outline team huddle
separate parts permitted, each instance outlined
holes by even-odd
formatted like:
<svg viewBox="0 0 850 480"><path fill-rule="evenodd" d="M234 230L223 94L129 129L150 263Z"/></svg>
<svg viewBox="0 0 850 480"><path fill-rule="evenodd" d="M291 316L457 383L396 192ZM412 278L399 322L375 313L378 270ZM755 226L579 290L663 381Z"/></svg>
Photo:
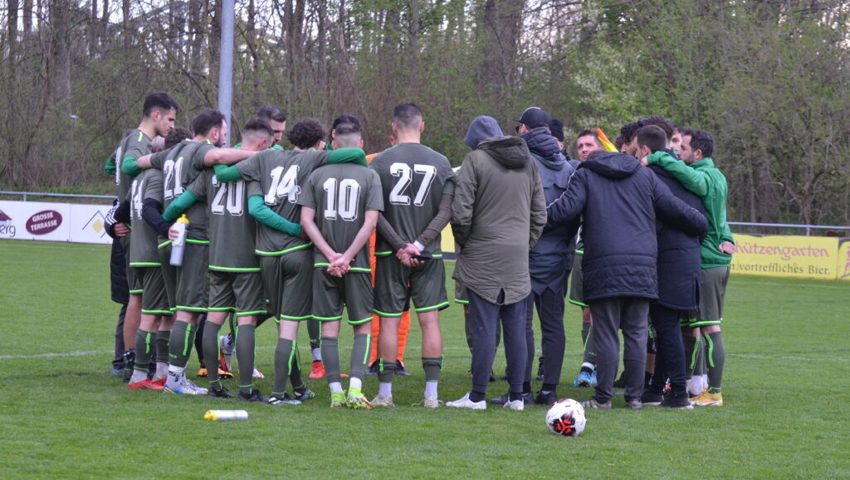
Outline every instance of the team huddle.
<svg viewBox="0 0 850 480"><path fill-rule="evenodd" d="M264 106L244 125L236 148L223 148L228 126L222 113L207 108L193 118L190 131L174 127L178 104L160 91L145 98L140 126L126 134L106 166L116 179L118 201L107 223L126 266L127 309L115 343L128 388L293 405L316 397L303 381L297 341L301 324L307 322L313 365L310 378L327 378L332 407L369 408L394 406L392 379L404 369L399 355L406 338L400 326L411 308L416 312L422 332L422 365L426 379L420 405L437 409L443 347L439 312L449 306L440 233L450 224L457 243L456 300L464 305L472 384L469 392L448 407L483 409L499 337L504 338L509 392L489 402L520 411L528 403L554 404L565 352L564 309L570 270L574 270L568 300L582 307L584 359L573 386L596 387L596 395L584 406L610 409L619 357L619 329L624 339L623 385L627 407L651 404L680 408L723 404L720 389L724 355L719 325L734 242L725 219L726 181L712 163L713 139L704 132L679 129L657 116L625 126L616 142L621 152L606 152L599 137L587 130L577 137L579 160L570 160L565 150L562 124L534 106L518 119L517 136L506 136L492 117L480 116L471 123L464 141L471 150L456 173L446 157L420 143L425 126L422 109L409 102L393 108L391 147L366 158L360 120L350 115L338 116L329 132L317 119L303 118L285 133L293 148L287 151L279 145L287 119L277 107ZM270 317L278 324L273 389L267 397L255 387L255 330ZM541 325L540 392L532 396L531 374L535 348L532 321L535 306ZM353 328L349 374L342 373L338 339L343 319ZM372 366L380 381L376 397L368 400L362 383L370 368L373 334L378 334L376 360ZM209 386L199 387L185 375L194 345ZM232 376L230 357L236 353L238 392L227 390L221 378Z"/></svg>

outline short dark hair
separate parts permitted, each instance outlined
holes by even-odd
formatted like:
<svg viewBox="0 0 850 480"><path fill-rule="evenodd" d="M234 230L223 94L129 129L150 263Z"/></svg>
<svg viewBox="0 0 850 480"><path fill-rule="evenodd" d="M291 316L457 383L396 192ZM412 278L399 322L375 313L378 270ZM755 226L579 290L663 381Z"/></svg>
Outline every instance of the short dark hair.
<svg viewBox="0 0 850 480"><path fill-rule="evenodd" d="M580 132L579 133L576 138L576 142L578 139L582 137L589 136L593 137L594 140L597 145L602 146L602 142L599 139L596 133L589 129L585 129Z"/></svg>
<svg viewBox="0 0 850 480"><path fill-rule="evenodd" d="M261 132L266 134L271 137L275 136L272 128L267 119L259 116L254 116L248 120L243 129L246 132Z"/></svg>
<svg viewBox="0 0 850 480"><path fill-rule="evenodd" d="M149 117L155 109L163 110L167 111L173 109L178 112L180 110L176 101L166 93L157 91L149 94L145 99L143 106L143 113L144 117Z"/></svg>
<svg viewBox="0 0 850 480"><path fill-rule="evenodd" d="M192 136L191 132L187 129L182 127L174 127L171 131L165 138L165 148L168 149L176 145L182 141L191 138Z"/></svg>
<svg viewBox="0 0 850 480"><path fill-rule="evenodd" d="M423 120L423 112L415 103L403 103L396 106L393 111L393 120L399 128L408 129L418 128L419 123Z"/></svg>
<svg viewBox="0 0 850 480"><path fill-rule="evenodd" d="M342 124L347 124L351 127L348 128L355 128L357 132L362 132L361 122L356 116L348 114L343 114L334 119L332 126L332 130L336 131L337 127Z"/></svg>
<svg viewBox="0 0 850 480"><path fill-rule="evenodd" d="M625 143L622 135L618 135L613 142L616 149L619 151Z"/></svg>
<svg viewBox="0 0 850 480"><path fill-rule="evenodd" d="M564 137L564 124L559 120L553 118L548 125L551 135L561 142L564 142L565 138Z"/></svg>
<svg viewBox="0 0 850 480"><path fill-rule="evenodd" d="M313 147L318 141L322 140L326 137L327 133L323 125L318 120L311 118L303 118L297 122L289 132L287 132L287 137L292 144L301 149L307 149Z"/></svg>
<svg viewBox="0 0 850 480"><path fill-rule="evenodd" d="M639 146L648 146L652 153L666 148L667 140L664 130L656 125L645 125L638 130L637 135L637 140Z"/></svg>
<svg viewBox="0 0 850 480"><path fill-rule="evenodd" d="M714 138L707 132L695 129L685 129L682 133L683 136L691 136L690 145L691 149L695 151L699 149L702 153L703 157L710 157L713 155L714 147Z"/></svg>
<svg viewBox="0 0 850 480"><path fill-rule="evenodd" d="M255 115L258 117L260 117L278 122L285 122L287 118L286 113L279 108L273 105L261 105L258 109Z"/></svg>
<svg viewBox="0 0 850 480"><path fill-rule="evenodd" d="M645 118L640 121L645 125L652 125L657 126L662 129L665 134L668 141L672 138L674 127L673 123L664 117L658 115L654 115Z"/></svg>
<svg viewBox="0 0 850 480"><path fill-rule="evenodd" d="M628 123L623 126L620 131L620 135L622 138L624 144L631 142L634 138L637 132L645 124L640 121Z"/></svg>
<svg viewBox="0 0 850 480"><path fill-rule="evenodd" d="M192 121L192 129L195 135L200 135L205 136L209 133L211 129L222 126L225 119L224 115L218 110L208 108L203 110L198 114L195 117Z"/></svg>

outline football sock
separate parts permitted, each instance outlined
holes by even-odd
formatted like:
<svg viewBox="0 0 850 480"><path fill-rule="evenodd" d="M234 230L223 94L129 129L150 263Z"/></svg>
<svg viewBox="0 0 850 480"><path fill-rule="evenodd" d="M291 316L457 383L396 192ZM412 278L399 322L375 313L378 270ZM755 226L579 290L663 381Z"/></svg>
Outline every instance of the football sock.
<svg viewBox="0 0 850 480"><path fill-rule="evenodd" d="M587 347L586 346L587 342L587 339L590 333L591 328L591 324L586 323L582 323L581 335L582 339L583 346Z"/></svg>
<svg viewBox="0 0 850 480"><path fill-rule="evenodd" d="M725 349L721 332L714 332L705 336L708 352L707 358L708 368L708 377L709 393L720 393L721 389L722 376L725 362Z"/></svg>
<svg viewBox="0 0 850 480"><path fill-rule="evenodd" d="M440 379L442 363L442 357L436 357L434 358L422 358L422 363L426 382L431 381L437 382Z"/></svg>
<svg viewBox="0 0 850 480"><path fill-rule="evenodd" d="M383 382L379 383L378 395L383 397L387 397L392 395L392 383L388 383Z"/></svg>
<svg viewBox="0 0 850 480"><path fill-rule="evenodd" d="M341 382L337 381L333 382L329 382L329 388L331 393L344 393L344 391L342 387Z"/></svg>
<svg viewBox="0 0 850 480"><path fill-rule="evenodd" d="M695 365L694 374L697 375L704 375L707 373L706 364L706 355L707 347L706 343L702 338L698 338L698 343L696 348L697 352L697 360Z"/></svg>
<svg viewBox="0 0 850 480"><path fill-rule="evenodd" d="M135 349L136 353L136 358L134 366L134 370L130 379L130 383L134 383L146 379L148 367L150 361L151 349L150 341L152 336L151 332L147 332L140 329L136 333Z"/></svg>
<svg viewBox="0 0 850 480"><path fill-rule="evenodd" d="M320 353L320 343L321 336L320 331L320 325L318 320L311 318L306 321L307 323L308 335L310 339L310 344L311 350L313 354L313 361L321 360Z"/></svg>
<svg viewBox="0 0 850 480"><path fill-rule="evenodd" d="M340 364L338 346L338 339L330 337L322 337L321 342L321 355L326 371L326 377L329 384L340 382Z"/></svg>
<svg viewBox="0 0 850 480"><path fill-rule="evenodd" d="M349 388L349 393L355 392L359 392L361 390L362 386L362 381L360 378L352 376L350 379Z"/></svg>
<svg viewBox="0 0 850 480"><path fill-rule="evenodd" d="M213 388L220 389L221 387L218 371L219 354L218 335L221 326L211 322L205 322L202 341L204 356L204 362L210 383Z"/></svg>
<svg viewBox="0 0 850 480"><path fill-rule="evenodd" d="M366 373L370 348L371 335L367 334L355 334L351 355L351 369L350 374L352 380L364 378Z"/></svg>
<svg viewBox="0 0 850 480"><path fill-rule="evenodd" d="M530 393L531 391L531 386L530 382L523 382L522 387L522 393Z"/></svg>
<svg viewBox="0 0 850 480"><path fill-rule="evenodd" d="M204 327L206 323L206 317L202 316L198 321L195 334L194 335L194 340L195 350L198 357L199 362L204 366L203 351L203 337Z"/></svg>
<svg viewBox="0 0 850 480"><path fill-rule="evenodd" d="M301 367L300 354L297 347L297 342L293 341L293 345L292 347L294 355L289 367L289 375L290 383L295 390L306 388L302 376L302 371Z"/></svg>
<svg viewBox="0 0 850 480"><path fill-rule="evenodd" d="M595 369L595 365L591 364L592 363L583 362L581 366L580 371L585 372L589 374L593 372Z"/></svg>
<svg viewBox="0 0 850 480"><path fill-rule="evenodd" d="M311 350L312 360L315 361L321 361L321 349L318 347L312 347L312 338L311 341Z"/></svg>
<svg viewBox="0 0 850 480"><path fill-rule="evenodd" d="M272 391L272 395L281 396L286 392L290 366L293 360L294 353L292 341L287 339L279 338L275 352L275 364L274 383Z"/></svg>
<svg viewBox="0 0 850 480"><path fill-rule="evenodd" d="M170 331L163 331L161 330L157 332L156 341L156 359L157 363L164 363L167 365L169 362L169 350L170 346L169 342L170 338Z"/></svg>
<svg viewBox="0 0 850 480"><path fill-rule="evenodd" d="M687 335L683 335L684 348L686 365L686 372L688 377L693 375L696 362L696 342L697 338Z"/></svg>
<svg viewBox="0 0 850 480"><path fill-rule="evenodd" d="M425 381L425 387L423 395L427 398L438 398L438 381Z"/></svg>
<svg viewBox="0 0 850 480"><path fill-rule="evenodd" d="M255 332L255 325L246 324L238 326L238 333L236 337L236 350L237 360L239 364L239 387L240 393L247 394L251 394L253 389L253 383L252 376L254 368Z"/></svg>
<svg viewBox="0 0 850 480"><path fill-rule="evenodd" d="M136 355L134 370L147 372L150 361L151 353L151 347L152 333L138 329L136 333L135 349Z"/></svg>
<svg viewBox="0 0 850 480"><path fill-rule="evenodd" d="M187 365L192 346L194 342L195 329L188 323L180 321L175 321L171 333L171 338L169 342L169 361L171 365L184 369Z"/></svg>
<svg viewBox="0 0 850 480"><path fill-rule="evenodd" d="M382 358L378 359L378 374L379 380L381 384L392 384L394 375L395 375L397 368L397 363L394 361L388 361Z"/></svg>

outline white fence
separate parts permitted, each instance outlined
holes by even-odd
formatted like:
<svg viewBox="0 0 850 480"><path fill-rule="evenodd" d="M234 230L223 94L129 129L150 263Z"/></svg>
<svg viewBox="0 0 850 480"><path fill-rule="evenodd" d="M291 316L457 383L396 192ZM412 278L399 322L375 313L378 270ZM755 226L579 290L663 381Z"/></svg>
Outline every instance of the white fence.
<svg viewBox="0 0 850 480"><path fill-rule="evenodd" d="M107 235L105 227L105 217L112 205L47 202L17 201L0 200L0 239L59 241L82 243L111 244L111 238Z"/></svg>

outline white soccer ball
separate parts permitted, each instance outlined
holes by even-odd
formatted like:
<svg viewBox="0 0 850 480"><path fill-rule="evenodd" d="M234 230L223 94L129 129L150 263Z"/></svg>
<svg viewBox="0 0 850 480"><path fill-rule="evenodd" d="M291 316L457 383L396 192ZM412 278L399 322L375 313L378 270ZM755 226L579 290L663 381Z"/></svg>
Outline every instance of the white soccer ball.
<svg viewBox="0 0 850 480"><path fill-rule="evenodd" d="M552 405L546 415L546 423L548 428L553 434L565 436L577 436L581 434L585 427L586 423L586 418L584 409L580 403L572 399L561 399Z"/></svg>

